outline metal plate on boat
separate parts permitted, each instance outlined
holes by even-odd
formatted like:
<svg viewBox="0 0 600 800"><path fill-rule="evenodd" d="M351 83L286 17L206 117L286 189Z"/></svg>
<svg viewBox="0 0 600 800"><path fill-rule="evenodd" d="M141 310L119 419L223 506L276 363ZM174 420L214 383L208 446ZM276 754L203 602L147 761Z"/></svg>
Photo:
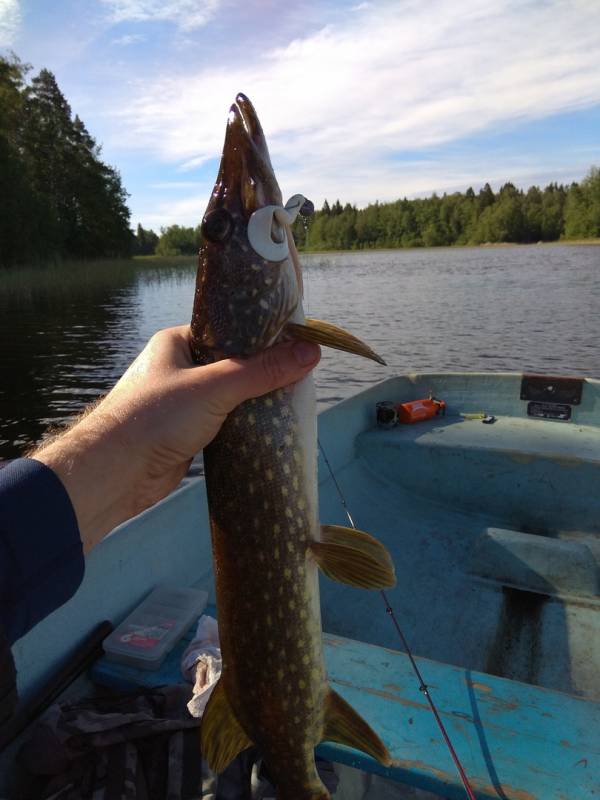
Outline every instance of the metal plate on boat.
<svg viewBox="0 0 600 800"><path fill-rule="evenodd" d="M555 376L529 375L522 375L520 400L557 404L580 405L583 386L583 379Z"/></svg>
<svg viewBox="0 0 600 800"><path fill-rule="evenodd" d="M553 403L535 402L529 402L527 408L527 413L530 417L568 421L571 417L571 407L566 404Z"/></svg>

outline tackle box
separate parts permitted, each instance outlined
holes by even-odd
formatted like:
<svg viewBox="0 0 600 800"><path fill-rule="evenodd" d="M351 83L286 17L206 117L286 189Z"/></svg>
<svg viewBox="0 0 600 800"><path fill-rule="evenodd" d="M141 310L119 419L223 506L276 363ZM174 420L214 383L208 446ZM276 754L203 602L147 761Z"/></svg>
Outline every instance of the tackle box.
<svg viewBox="0 0 600 800"><path fill-rule="evenodd" d="M203 611L207 603L208 593L202 590L161 585L153 590L135 609L103 642L103 648L109 660L148 670L155 670L159 668L167 655Z"/></svg>

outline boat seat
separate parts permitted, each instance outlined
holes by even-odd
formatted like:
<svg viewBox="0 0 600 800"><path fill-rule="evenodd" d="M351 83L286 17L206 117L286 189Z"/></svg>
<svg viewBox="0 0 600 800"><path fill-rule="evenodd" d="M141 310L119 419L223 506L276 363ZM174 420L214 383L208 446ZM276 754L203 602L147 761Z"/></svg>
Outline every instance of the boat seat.
<svg viewBox="0 0 600 800"><path fill-rule="evenodd" d="M600 703L417 657L418 665L478 800L504 798L514 800L587 800L600 794ZM400 652L324 633L323 644L330 685L352 705L382 737L392 756L392 766L384 767L365 754L330 741L320 745L317 752L324 758L383 776L447 798L464 799L465 793L427 702L418 685L407 655ZM143 671L100 659L90 672L93 680L102 685L127 691L181 680L179 663L187 638L174 649L158 672Z"/></svg>
<svg viewBox="0 0 600 800"><path fill-rule="evenodd" d="M463 509L492 514L508 528L553 533L561 530L600 533L600 493L595 490L600 481L600 428L546 420L501 416L492 424L482 424L481 420L466 420L457 416L446 416L411 425L400 425L391 429L372 429L359 434L356 440L357 452L372 472L403 489Z"/></svg>
<svg viewBox="0 0 600 800"><path fill-rule="evenodd" d="M527 591L548 595L568 595L593 598L600 596L600 542L590 536L579 539L558 539L515 531L489 527L479 536L471 555L470 573L482 578Z"/></svg>

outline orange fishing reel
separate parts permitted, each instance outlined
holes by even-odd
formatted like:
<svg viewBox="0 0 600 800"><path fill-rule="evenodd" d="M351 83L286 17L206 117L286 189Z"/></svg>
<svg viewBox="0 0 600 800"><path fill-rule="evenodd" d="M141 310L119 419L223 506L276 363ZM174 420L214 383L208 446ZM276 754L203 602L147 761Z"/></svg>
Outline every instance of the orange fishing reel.
<svg viewBox="0 0 600 800"><path fill-rule="evenodd" d="M391 401L383 401L376 404L377 422L378 426L384 428L390 428L400 424L412 424L430 419L439 415L445 416L446 405L445 401L437 399L431 395L427 398L403 403L395 403Z"/></svg>

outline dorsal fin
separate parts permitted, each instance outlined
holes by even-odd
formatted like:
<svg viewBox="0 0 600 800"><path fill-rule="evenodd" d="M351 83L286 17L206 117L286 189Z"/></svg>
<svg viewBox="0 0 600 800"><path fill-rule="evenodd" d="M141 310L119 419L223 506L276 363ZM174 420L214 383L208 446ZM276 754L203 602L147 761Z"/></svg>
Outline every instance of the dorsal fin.
<svg viewBox="0 0 600 800"><path fill-rule="evenodd" d="M307 317L304 324L292 323L286 323L284 330L292 338L314 342L318 344L362 356L386 366L386 362L365 343L350 333L339 327L324 321Z"/></svg>

